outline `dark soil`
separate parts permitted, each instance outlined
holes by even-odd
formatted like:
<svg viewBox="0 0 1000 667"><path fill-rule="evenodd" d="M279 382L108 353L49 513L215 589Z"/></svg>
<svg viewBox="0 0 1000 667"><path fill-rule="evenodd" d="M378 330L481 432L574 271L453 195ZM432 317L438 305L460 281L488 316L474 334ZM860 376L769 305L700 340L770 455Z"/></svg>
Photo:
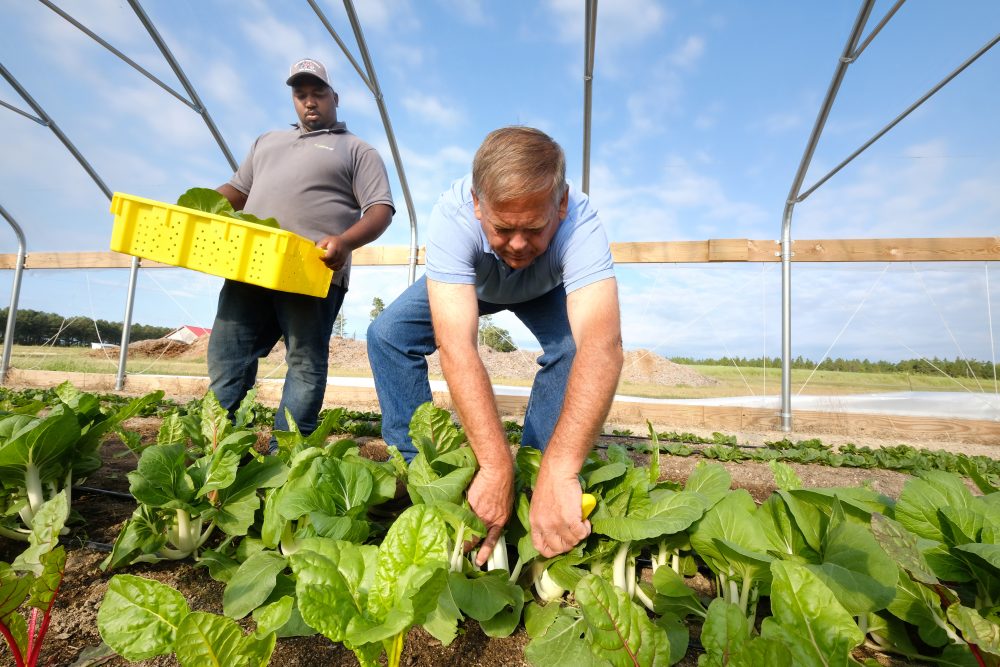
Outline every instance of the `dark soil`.
<svg viewBox="0 0 1000 667"><path fill-rule="evenodd" d="M126 495L111 495L93 490L76 490L71 505L83 518L65 542L68 552L67 567L39 664L47 666L123 665L134 664L161 667L178 665L172 656L131 664L103 647L95 619L111 575L99 569L100 563L136 504ZM475 622L467 623L451 646L444 646L420 628L412 630L405 644L402 664L412 667L470 666L503 667L526 665L523 655L528 639L523 629L506 638L488 638ZM186 561L131 566L125 572L159 580L181 590L192 609L221 613L223 585L211 579L206 571ZM279 640L270 664L295 667L357 665L352 652L320 636ZM889 471L839 469L822 466L792 465L804 482L811 486L853 486L866 483L885 495L897 496L907 476ZM128 494L127 473L135 467L136 458L116 439L103 444L104 467L84 483L86 488ZM764 464L746 463L724 463L732 475L735 487L746 488L760 502L774 490L772 471ZM667 457L663 461L664 475L682 482L700 457ZM128 427L142 433L145 440L154 440L160 421L152 417L129 421ZM23 548L22 544L0 539L0 560L10 562ZM690 667L697 665L699 628L692 626L692 648L680 665ZM384 445L376 439L365 443L362 450L375 459L384 454ZM714 593L710 579L695 577L701 584L695 589L709 601ZM0 650L0 665L14 665L6 646ZM877 655L880 665L898 664ZM257 446L266 445L266 433Z"/></svg>

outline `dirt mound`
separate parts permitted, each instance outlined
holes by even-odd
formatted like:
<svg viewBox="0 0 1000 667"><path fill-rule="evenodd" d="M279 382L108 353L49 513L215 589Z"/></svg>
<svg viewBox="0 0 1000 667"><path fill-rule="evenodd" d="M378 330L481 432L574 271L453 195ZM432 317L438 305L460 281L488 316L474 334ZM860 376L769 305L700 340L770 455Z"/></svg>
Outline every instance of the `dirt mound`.
<svg viewBox="0 0 1000 667"><path fill-rule="evenodd" d="M162 338L132 342L128 347L128 358L176 358L185 354L190 346L184 342ZM89 356L102 358L108 356L110 351L116 357L119 350L98 349L89 351Z"/></svg>
<svg viewBox="0 0 1000 667"><path fill-rule="evenodd" d="M635 384L678 386L709 386L719 382L684 366L675 363L651 351L642 349L626 352L622 375L622 381ZM530 350L521 350L505 353L483 346L479 351L487 371L493 380L531 380L539 368L537 360L541 352ZM329 357L330 373L335 374L338 369L355 372L370 372L366 342L335 337L331 339ZM435 353L427 357L429 372L432 376L442 376L439 354ZM279 362L284 359L285 349L283 342L279 342L268 356L269 360Z"/></svg>
<svg viewBox="0 0 1000 667"><path fill-rule="evenodd" d="M624 383L698 387L718 384L718 380L707 377L688 367L677 364L649 350L640 349L626 352L621 379Z"/></svg>

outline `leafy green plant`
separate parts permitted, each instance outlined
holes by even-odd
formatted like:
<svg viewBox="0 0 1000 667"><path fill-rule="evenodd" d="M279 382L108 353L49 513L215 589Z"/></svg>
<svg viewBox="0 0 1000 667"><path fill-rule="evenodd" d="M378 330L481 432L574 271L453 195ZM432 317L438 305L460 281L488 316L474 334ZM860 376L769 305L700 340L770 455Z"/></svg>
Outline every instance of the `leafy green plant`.
<svg viewBox="0 0 1000 667"><path fill-rule="evenodd" d="M67 491L62 491L43 504L35 515L32 529L28 537L29 547L10 564L0 562L0 630L18 667L33 667L38 664L39 655L48 629L52 611L65 572L66 554L64 547L58 545L58 537L69 514L69 500ZM30 609L27 622L18 611L24 604Z"/></svg>
<svg viewBox="0 0 1000 667"><path fill-rule="evenodd" d="M44 415L14 414L0 419L0 500L3 504L0 522L0 535L19 540L27 540L36 514L46 501L65 490L70 501L72 487L101 467L102 461L97 451L104 438L124 421L162 398L162 392L157 392L132 400L115 412L103 410L97 396L78 391L67 382L54 389L53 405Z"/></svg>
<svg viewBox="0 0 1000 667"><path fill-rule="evenodd" d="M435 608L447 582L449 555L446 523L432 506L421 504L406 509L392 525L381 545L375 547L318 538L289 558L296 577L296 592L301 613L306 622L333 641L342 643L354 652L362 667L375 667L383 650L387 656L389 667L399 667L406 633L412 626L422 623Z"/></svg>
<svg viewBox="0 0 1000 667"><path fill-rule="evenodd" d="M196 557L216 527L231 537L246 535L260 506L259 489L281 486L287 475L287 468L276 457L256 457L251 454L258 437L255 432L236 428L210 391L201 402L200 414L196 420L193 412L184 418L174 415L164 420L155 445L146 448L142 453L136 470L129 473L130 490L139 505L116 539L112 551L101 567L118 568L132 562Z"/></svg>
<svg viewBox="0 0 1000 667"><path fill-rule="evenodd" d="M112 577L98 612L98 628L104 642L118 654L130 661L144 660L158 656L174 654L182 667L200 667L204 665L223 665L235 667L264 667L268 665L276 642L275 628L283 621L279 613L259 619L256 632L247 636L233 620L213 614L190 610L182 594L169 586L156 581L131 575L120 574Z"/></svg>
<svg viewBox="0 0 1000 667"><path fill-rule="evenodd" d="M251 214L241 211L235 211L228 199L220 193L215 190L207 188L191 188L178 198L177 205L213 214L274 228L280 228L278 221L272 217L261 219Z"/></svg>

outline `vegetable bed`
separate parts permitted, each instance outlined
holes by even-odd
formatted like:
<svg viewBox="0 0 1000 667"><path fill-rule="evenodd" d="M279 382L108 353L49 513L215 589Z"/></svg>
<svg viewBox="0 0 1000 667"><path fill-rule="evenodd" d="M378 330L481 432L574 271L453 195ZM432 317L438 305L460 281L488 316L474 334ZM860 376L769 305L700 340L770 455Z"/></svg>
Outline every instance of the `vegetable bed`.
<svg viewBox="0 0 1000 667"><path fill-rule="evenodd" d="M209 664L187 655L174 658L171 631L187 645L219 650L216 639L250 664L333 665L375 664L383 650L398 665L701 664L917 664L917 654L955 665L998 665L997 601L1000 579L996 549L1000 507L995 474L962 460L968 478L941 471L902 473L771 462L701 462L660 453L655 432L647 445L603 447L583 471L584 489L598 497L591 537L567 556L541 561L525 537L526 497L521 497L507 536L510 572L477 573L453 546L481 528L460 504L476 462L447 414L425 405L414 420L421 456L406 470L377 442L337 440L345 415L331 417L315 438L279 433L283 452L274 458L251 455L267 441L247 413L230 426L206 397L197 411L139 418L106 408L127 422L97 450L105 463L73 491L71 529L58 540L67 562L37 665ZM158 639L139 638L125 620L141 617L144 609L156 609L169 627ZM529 487L538 459L529 449L517 454L521 490ZM12 563L28 545L4 538L0 560ZM101 647L100 625L109 644L143 659L130 663ZM305 632L304 621L329 636L284 637ZM737 488L750 469L757 470L751 490ZM397 499L397 477L407 480L406 500ZM139 500L91 491L133 492ZM13 477L9 465L3 468L5 489ZM338 479L340 492L321 486ZM16 664L4 648L4 664Z"/></svg>

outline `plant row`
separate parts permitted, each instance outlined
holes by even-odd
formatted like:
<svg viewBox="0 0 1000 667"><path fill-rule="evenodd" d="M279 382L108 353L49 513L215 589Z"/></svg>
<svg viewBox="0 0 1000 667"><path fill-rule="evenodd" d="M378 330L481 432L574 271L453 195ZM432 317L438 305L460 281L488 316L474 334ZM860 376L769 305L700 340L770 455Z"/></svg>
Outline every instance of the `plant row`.
<svg viewBox="0 0 1000 667"><path fill-rule="evenodd" d="M662 480L658 435L650 427L650 465L638 466L628 450L614 445L589 457L580 475L581 488L596 498L591 535L565 555L545 560L531 544L528 510L541 456L531 448L517 449L515 514L485 571L464 555L463 544L485 530L464 499L478 464L450 414L427 404L416 411L409 430L419 454L408 464L391 447L389 461L377 462L361 456L354 440L333 440L345 420L345 411L329 411L315 432L304 437L292 421L288 432L276 432L278 454L264 457L255 452L254 397L249 395L232 421L210 393L198 405L166 414L154 444L122 434L139 461L128 479L137 507L103 566L120 572L139 562L191 559L224 585L221 616L191 611L180 593L162 584L126 573L113 576L97 618L104 642L130 661L174 653L181 664L267 665L278 638L320 634L351 649L362 665L400 664L406 635L417 624L448 645L469 618L491 636L505 636L523 626L530 637L524 656L532 665L667 665L688 654L689 624L700 626L701 665L804 665L857 664L861 645L943 665L1000 665L1000 504L996 478L970 465L965 472L981 492L974 496L956 474L924 470L906 483L898 501L865 488L805 489L789 466L772 460L778 490L760 506L716 463L700 463L683 485ZM114 413L93 409L97 399L63 385L57 405L0 418L0 471L9 530L30 540L26 553L0 571L0 624L19 664L34 665L65 565L65 552L57 540L69 515L71 481L95 469L89 446L158 395L136 399ZM699 573L713 581L710 601L689 585ZM237 623L250 616L256 629L248 636ZM79 456L62 443L87 441ZM50 467L53 441L64 462ZM37 482L19 486L33 468Z"/></svg>

